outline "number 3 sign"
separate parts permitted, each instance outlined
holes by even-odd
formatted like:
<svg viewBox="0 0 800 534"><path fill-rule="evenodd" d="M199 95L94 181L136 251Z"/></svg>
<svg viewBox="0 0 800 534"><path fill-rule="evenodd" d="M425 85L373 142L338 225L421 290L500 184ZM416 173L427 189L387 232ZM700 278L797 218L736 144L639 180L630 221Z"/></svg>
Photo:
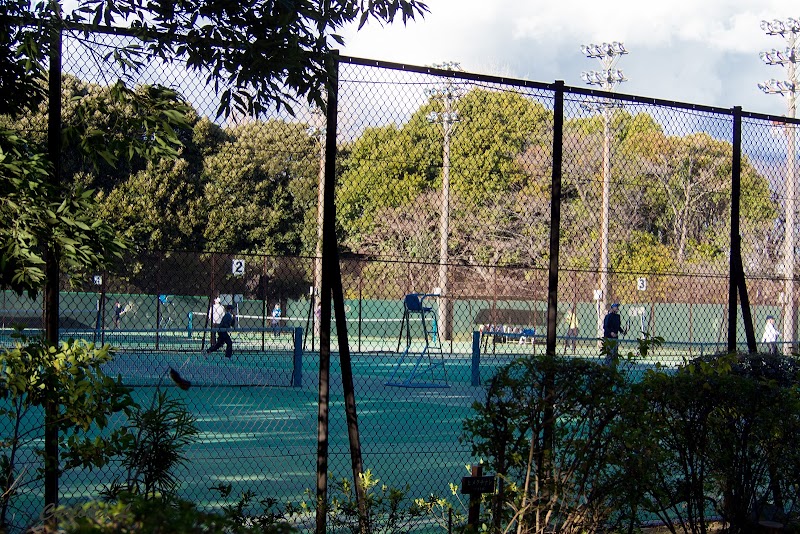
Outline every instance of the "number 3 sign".
<svg viewBox="0 0 800 534"><path fill-rule="evenodd" d="M235 276L243 276L245 271L245 261L242 259L232 259L232 274Z"/></svg>

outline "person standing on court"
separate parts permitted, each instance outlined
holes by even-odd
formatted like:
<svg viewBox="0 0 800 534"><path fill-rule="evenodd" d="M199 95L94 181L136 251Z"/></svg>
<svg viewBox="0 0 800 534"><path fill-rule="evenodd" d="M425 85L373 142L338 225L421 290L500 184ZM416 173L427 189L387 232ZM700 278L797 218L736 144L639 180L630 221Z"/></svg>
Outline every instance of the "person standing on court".
<svg viewBox="0 0 800 534"><path fill-rule="evenodd" d="M576 305L572 304L571 309L564 315L564 322L568 324L567 336L565 342L565 354L570 345L572 346L572 353L575 354L578 334L579 330L578 320L576 312Z"/></svg>
<svg viewBox="0 0 800 534"><path fill-rule="evenodd" d="M221 303L220 297L216 297L209 313L209 317L211 320L212 327L211 334L211 344L213 345L216 341L216 332L219 327L223 317L225 313L225 307Z"/></svg>
<svg viewBox="0 0 800 534"><path fill-rule="evenodd" d="M767 350L770 355L778 355L778 346L777 341L780 335L780 334L775 325L775 318L770 314L766 319L766 323L764 329L761 342L766 344Z"/></svg>
<svg viewBox="0 0 800 534"><path fill-rule="evenodd" d="M271 315L271 327L276 328L280 326L280 322L282 313L282 309L279 301L274 306Z"/></svg>
<svg viewBox="0 0 800 534"><path fill-rule="evenodd" d="M219 323L216 342L206 351L206 355L216 351L224 344L226 345L225 354L225 358L231 358L232 354L232 340L230 336L229 331L233 329L234 321L234 317L232 313L233 309L232 305L225 306L225 311Z"/></svg>
<svg viewBox="0 0 800 534"><path fill-rule="evenodd" d="M113 320L115 329L119 328L120 319L124 312L124 308L122 304L117 300L114 305L113 312Z"/></svg>
<svg viewBox="0 0 800 534"><path fill-rule="evenodd" d="M603 320L603 343L607 350L605 360L605 364L609 366L614 364L618 357L618 343L620 331L624 335L627 331L621 326L621 318L619 314L619 303L616 302L611 304L610 310Z"/></svg>

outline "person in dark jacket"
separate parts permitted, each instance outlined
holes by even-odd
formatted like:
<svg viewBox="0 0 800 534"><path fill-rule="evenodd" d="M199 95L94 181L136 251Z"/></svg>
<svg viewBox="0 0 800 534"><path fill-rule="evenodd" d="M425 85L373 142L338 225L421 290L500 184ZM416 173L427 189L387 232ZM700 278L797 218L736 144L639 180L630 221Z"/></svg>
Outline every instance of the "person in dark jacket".
<svg viewBox="0 0 800 534"><path fill-rule="evenodd" d="M219 349L224 344L226 345L225 354L225 358L231 358L232 354L232 341L229 332L234 326L234 317L232 313L233 309L233 305L227 305L225 311L225 312L218 326L216 341L206 352L207 355Z"/></svg>
<svg viewBox="0 0 800 534"><path fill-rule="evenodd" d="M605 317L603 323L603 342L608 351L605 357L605 364L610 366L617 360L618 354L618 342L620 331L623 335L628 332L621 326L621 318L619 314L619 303L616 302L611 305L609 313Z"/></svg>

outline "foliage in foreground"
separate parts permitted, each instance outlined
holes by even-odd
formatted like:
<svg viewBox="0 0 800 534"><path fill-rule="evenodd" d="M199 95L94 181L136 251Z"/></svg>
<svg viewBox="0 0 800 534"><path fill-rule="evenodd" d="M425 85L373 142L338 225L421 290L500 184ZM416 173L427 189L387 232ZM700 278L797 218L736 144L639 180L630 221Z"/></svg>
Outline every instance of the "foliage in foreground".
<svg viewBox="0 0 800 534"><path fill-rule="evenodd" d="M608 525L619 498L618 491L621 485L619 470L611 453L616 437L613 426L620 412L620 395L624 387L622 377L610 366L601 366L589 361L550 357L519 359L499 371L492 380L485 403L474 403L475 414L464 422L464 438L472 443L473 455L487 459L492 470L498 477L497 490L492 503L492 523L494 532L511 523L517 523L526 532L544 532L557 528L559 532L582 532L586 529L594 530Z"/></svg>
<svg viewBox="0 0 800 534"><path fill-rule="evenodd" d="M19 336L16 347L0 352L0 395L3 400L0 415L11 423L4 427L0 452L0 528L7 526L14 497L43 482L43 465L31 469L43 455L41 438L44 426L43 409L50 404L56 408L55 422L59 437L59 449L63 451L61 471L81 466L90 469L104 465L114 456L122 452L130 443L131 437L126 428L122 427L105 432L111 416L118 413L129 413L134 405L129 389L118 379L113 379L103 371L102 366L113 358L109 346L98 347L91 343L70 340L57 347L49 346L41 339L29 339Z"/></svg>
<svg viewBox="0 0 800 534"><path fill-rule="evenodd" d="M474 455L487 458L499 481L491 510L486 519L494 533L517 527L520 532L579 532L612 529L637 530L646 518L659 520L671 532L706 533L710 522L722 519L726 533L751 533L764 518L791 524L798 518L800 460L800 367L795 360L767 355L722 355L691 362L675 371L648 370L638 383L625 383L616 364L605 367L588 362L555 357L519 359L498 372L484 402L475 404L476 415L464 422L465 438L472 443Z"/></svg>
<svg viewBox="0 0 800 534"><path fill-rule="evenodd" d="M386 533L399 534L411 532L419 520L433 512L433 506L423 500L408 498L408 488L395 488L382 483L368 468L360 477L365 493L365 503L368 517L367 528L369 533ZM242 525L259 525L264 528L273 528L279 526L284 522L301 523L314 515L316 507L315 495L310 490L306 490L306 500L299 503L286 503L282 508L274 498L267 498L256 501L256 494L246 489L240 496L238 502L223 507L227 517ZM329 497L327 526L330 533L361 533L355 487L351 480L346 478L336 479L333 475ZM233 491L231 484L227 484L212 488L220 492L222 498L229 498Z"/></svg>
<svg viewBox="0 0 800 534"><path fill-rule="evenodd" d="M136 533L183 534L195 534L199 532L238 534L260 533L265 534L283 534L295 531L285 523L278 523L270 525L250 524L243 523L225 513L210 513L199 510L195 504L183 501L163 498L149 499L124 494L117 502L94 501L73 507L62 507L50 514L59 520L59 531L43 523L31 531L52 534L60 532L71 534L132 534Z"/></svg>
<svg viewBox="0 0 800 534"><path fill-rule="evenodd" d="M182 400L172 398L159 387L153 393L153 397L149 406L137 406L132 412L126 425L130 428L131 442L122 456L121 462L126 474L124 481L117 480L108 491L109 496L113 497L126 492L141 496L145 499L155 499L167 497L175 497L180 482L175 473L175 469L186 465L188 461L184 452L185 447L192 443L199 433L195 423L195 419Z"/></svg>

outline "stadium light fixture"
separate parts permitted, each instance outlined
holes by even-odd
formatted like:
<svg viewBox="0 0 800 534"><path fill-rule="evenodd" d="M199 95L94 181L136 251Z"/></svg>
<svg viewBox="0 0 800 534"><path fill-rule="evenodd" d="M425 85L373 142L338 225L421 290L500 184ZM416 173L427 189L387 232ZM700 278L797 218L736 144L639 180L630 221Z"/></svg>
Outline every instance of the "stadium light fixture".
<svg viewBox="0 0 800 534"><path fill-rule="evenodd" d="M784 251L783 271L785 283L784 292L784 311L783 326L784 354L791 354L796 340L797 324L794 288L796 244L795 240L796 184L796 170L795 166L796 150L795 127L786 123L784 130L787 142L787 152ZM757 87L767 94L778 94L784 96L787 102L787 116L794 119L796 115L796 99L798 87L797 65L800 54L797 47L800 34L800 20L789 18L784 20L762 21L761 28L769 35L782 37L787 45L784 50L773 49L759 54L762 61L768 65L782 66L786 69L787 80L770 79L763 83L759 83Z"/></svg>
<svg viewBox="0 0 800 534"><path fill-rule="evenodd" d="M439 294L441 295L438 307L437 330L441 339L450 339L452 328L452 306L447 298L448 292L448 272L449 254L448 249L450 206L450 146L452 133L455 126L460 120L460 116L454 106L458 100L466 92L451 78L447 78L444 84L438 87L427 89L424 93L433 101L440 101L441 111L432 111L426 116L427 122L441 125L443 140L442 194L441 203L439 271ZM432 65L433 68L452 71L462 71L460 64L456 62L447 62Z"/></svg>
<svg viewBox="0 0 800 534"><path fill-rule="evenodd" d="M607 98L600 102L587 103L587 107L600 110L603 116L604 127L603 146L603 167L601 225L601 246L599 268L600 276L597 303L597 339L603 338L603 319L609 294L608 266L609 262L609 226L610 180L611 171L610 154L611 137L610 126L610 110L617 106ZM598 59L603 69L599 71L585 71L581 73L581 77L586 84L599 86L608 91L613 91L618 84L627 80L622 71L615 68L621 56L629 53L622 42L615 41L610 43L581 45L581 51L587 58Z"/></svg>

